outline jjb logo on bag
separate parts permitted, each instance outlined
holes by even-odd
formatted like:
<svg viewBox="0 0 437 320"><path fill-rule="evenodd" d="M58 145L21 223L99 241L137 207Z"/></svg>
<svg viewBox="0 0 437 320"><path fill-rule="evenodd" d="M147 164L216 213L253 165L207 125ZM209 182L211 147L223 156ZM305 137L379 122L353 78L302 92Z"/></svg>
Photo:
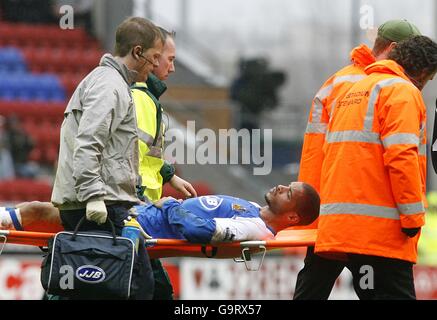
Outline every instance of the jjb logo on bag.
<svg viewBox="0 0 437 320"><path fill-rule="evenodd" d="M100 268L96 266L88 265L83 265L76 270L76 278L77 278L81 281L88 283L99 283L105 280L106 275L103 269Z"/></svg>

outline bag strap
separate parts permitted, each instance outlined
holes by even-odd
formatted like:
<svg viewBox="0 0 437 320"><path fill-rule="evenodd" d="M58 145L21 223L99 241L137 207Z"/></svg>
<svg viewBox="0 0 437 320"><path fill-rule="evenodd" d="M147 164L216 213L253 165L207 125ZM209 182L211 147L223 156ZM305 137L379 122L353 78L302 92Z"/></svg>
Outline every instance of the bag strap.
<svg viewBox="0 0 437 320"><path fill-rule="evenodd" d="M74 241L75 241L77 234L81 225L82 225L86 218L86 216L83 216L80 220L76 226L71 239ZM112 230L113 241L113 245L116 245L116 237L115 228L113 223L110 219L109 217L108 217L105 223L106 224L109 222L110 225Z"/></svg>

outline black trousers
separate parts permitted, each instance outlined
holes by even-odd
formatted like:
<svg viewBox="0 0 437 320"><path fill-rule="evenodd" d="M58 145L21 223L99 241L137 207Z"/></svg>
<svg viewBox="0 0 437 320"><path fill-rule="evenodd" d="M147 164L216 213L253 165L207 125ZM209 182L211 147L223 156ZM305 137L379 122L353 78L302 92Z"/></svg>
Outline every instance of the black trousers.
<svg viewBox="0 0 437 320"><path fill-rule="evenodd" d="M173 293L173 288L168 274L159 259L150 259L150 261L154 276L154 286L155 290L153 300L174 300Z"/></svg>
<svg viewBox="0 0 437 320"><path fill-rule="evenodd" d="M353 277L353 287L359 298L363 300L387 300L410 299L416 299L413 272L413 263L401 260L382 257L356 254L348 254L348 261L343 261L327 259L314 254L314 247L308 247L304 267L298 274L294 295L294 300L324 300L328 299L336 280L346 266L351 272Z"/></svg>
<svg viewBox="0 0 437 320"><path fill-rule="evenodd" d="M153 298L154 288L154 279L149 257L146 250L138 250L138 255L134 265L131 292L131 299L136 300L150 300ZM121 235L125 220L129 214L128 211L129 208L123 205L112 205L107 206L108 218L113 222L115 229L117 235ZM86 209L82 209L80 210L61 210L60 214L61 220L65 230L69 231L73 231L82 217L86 215ZM86 220L80 227L80 231L112 231L110 224L107 223L100 225L94 222ZM145 248L143 239L140 239L139 248Z"/></svg>

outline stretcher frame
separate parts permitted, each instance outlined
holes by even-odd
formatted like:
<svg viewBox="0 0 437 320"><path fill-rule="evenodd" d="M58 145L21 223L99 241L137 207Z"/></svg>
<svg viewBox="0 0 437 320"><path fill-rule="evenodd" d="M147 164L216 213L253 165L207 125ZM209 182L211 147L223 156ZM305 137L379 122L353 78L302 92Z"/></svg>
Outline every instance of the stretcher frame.
<svg viewBox="0 0 437 320"><path fill-rule="evenodd" d="M231 258L238 263L244 263L248 271L255 271L259 270L263 263L267 251L271 250L284 248L313 246L315 242L317 234L317 229L310 229L298 230L286 229L279 232L274 239L266 240L247 241L224 243L207 244L191 243L185 240L165 239L145 239L147 252L151 258L180 257L195 257L204 258L227 259ZM55 233L7 230L0 230L0 256L4 247L8 243L22 245L28 245L42 247L47 247L49 238L54 237ZM253 266L252 257L253 254L261 254L261 258L257 266Z"/></svg>

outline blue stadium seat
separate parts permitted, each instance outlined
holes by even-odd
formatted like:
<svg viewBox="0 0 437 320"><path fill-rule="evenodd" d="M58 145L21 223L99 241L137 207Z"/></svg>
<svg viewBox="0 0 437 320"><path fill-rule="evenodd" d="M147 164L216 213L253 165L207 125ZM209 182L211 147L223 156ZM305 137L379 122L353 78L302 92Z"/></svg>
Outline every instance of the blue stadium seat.
<svg viewBox="0 0 437 320"><path fill-rule="evenodd" d="M32 100L43 101L50 101L59 102L66 100L65 91L58 78L52 75L42 75L27 73L9 73L4 71L0 71L0 99L9 100L32 101Z"/></svg>
<svg viewBox="0 0 437 320"><path fill-rule="evenodd" d="M25 60L22 53L18 49L10 47L0 48L0 99L7 100L34 101L42 101L63 102L66 98L65 90L60 80L57 76L50 74L36 74L27 72Z"/></svg>
<svg viewBox="0 0 437 320"><path fill-rule="evenodd" d="M0 71L18 72L22 72L27 70L26 64L25 60L21 51L15 48L10 47L0 48Z"/></svg>
<svg viewBox="0 0 437 320"><path fill-rule="evenodd" d="M40 83L42 87L43 87L45 91L47 96L47 100L54 101L64 101L66 98L64 89L58 77L49 74L45 74L40 76Z"/></svg>
<svg viewBox="0 0 437 320"><path fill-rule="evenodd" d="M16 89L18 85L17 83L17 79L15 75L6 72L1 78L0 85L0 92L1 96L0 97L5 100L13 100L16 98L17 94Z"/></svg>

